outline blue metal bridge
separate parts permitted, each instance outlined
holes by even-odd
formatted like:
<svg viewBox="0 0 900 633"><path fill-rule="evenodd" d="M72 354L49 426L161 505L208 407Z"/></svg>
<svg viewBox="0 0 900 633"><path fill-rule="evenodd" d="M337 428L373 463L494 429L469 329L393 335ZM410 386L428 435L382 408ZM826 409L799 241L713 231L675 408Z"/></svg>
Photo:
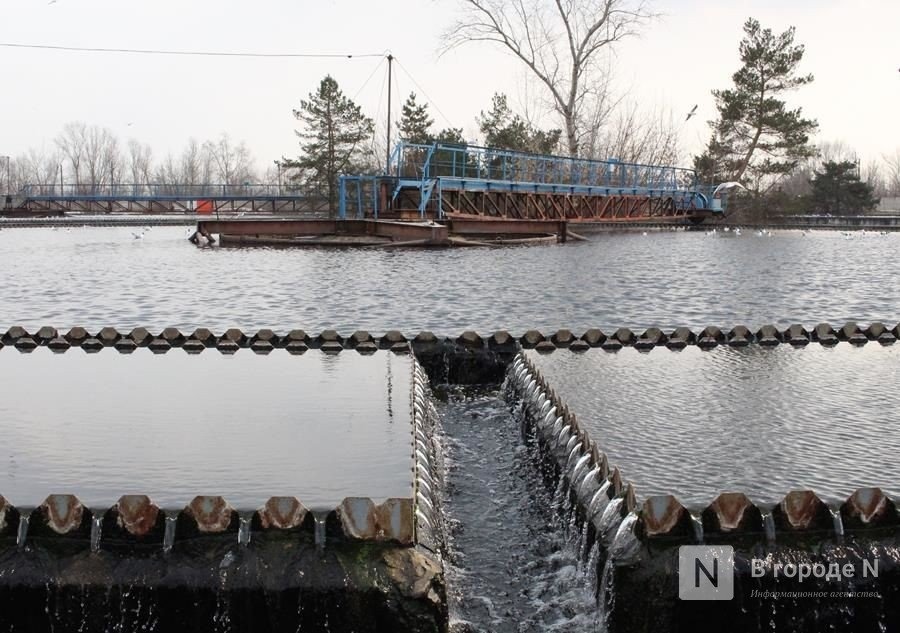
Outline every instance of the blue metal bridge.
<svg viewBox="0 0 900 633"><path fill-rule="evenodd" d="M601 161L509 151L483 147L440 144L427 145L400 143L392 154L388 175L341 176L339 217L412 217L440 219L463 216L523 220L532 219L595 222L633 222L695 220L721 213L721 206L711 197L710 188L701 187L693 170L669 166L644 165L611 160Z"/></svg>
<svg viewBox="0 0 900 633"><path fill-rule="evenodd" d="M694 170L668 166L646 165L609 160L602 161L534 154L474 146L398 143L390 159L387 175L346 175L339 177L339 219L463 220L482 219L497 220L632 223L689 223L722 214L720 201L698 183ZM64 213L196 213L243 212L328 215L328 199L289 186L249 183L238 185L121 184L117 185L27 185L11 206L33 212Z"/></svg>
<svg viewBox="0 0 900 633"><path fill-rule="evenodd" d="M240 185L204 184L193 185L171 184L65 185L26 185L18 195L16 207L36 212L127 213L203 213L234 212L291 213L310 212L328 214L328 201L321 196L309 195L293 186L248 183Z"/></svg>

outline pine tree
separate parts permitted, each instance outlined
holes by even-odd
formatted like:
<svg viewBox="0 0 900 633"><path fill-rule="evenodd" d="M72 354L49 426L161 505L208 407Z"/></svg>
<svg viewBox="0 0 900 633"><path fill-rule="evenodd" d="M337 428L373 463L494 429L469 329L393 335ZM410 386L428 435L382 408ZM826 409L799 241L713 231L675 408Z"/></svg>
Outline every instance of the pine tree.
<svg viewBox="0 0 900 633"><path fill-rule="evenodd" d="M402 107L401 120L397 123L402 141L415 144L428 144L432 142L431 126L435 123L429 115L427 104L418 104L416 94L411 93Z"/></svg>
<svg viewBox="0 0 900 633"><path fill-rule="evenodd" d="M552 154L557 150L562 133L559 129L546 131L535 128L519 115L515 113L510 109L506 95L498 93L493 96L491 110L486 113L482 111L479 120L480 129L484 137L484 142L486 146L493 148L544 154Z"/></svg>
<svg viewBox="0 0 900 633"><path fill-rule="evenodd" d="M363 114L361 108L343 94L335 80L329 75L322 80L317 91L310 94L308 100L301 101L301 108L293 111L294 117L303 123L304 129L295 132L301 140L301 156L285 166L298 168L305 181L327 195L330 213L336 213L339 175L361 171L364 162L363 151L365 142L371 138L374 132L374 122Z"/></svg>
<svg viewBox="0 0 900 633"><path fill-rule="evenodd" d="M867 183L860 180L856 163L852 161L844 161L840 162L828 161L823 164L821 171L816 171L810 182L812 189L810 200L814 212L836 214L857 214L872 210L878 205L879 201L874 195L873 188Z"/></svg>
<svg viewBox="0 0 900 633"><path fill-rule="evenodd" d="M809 137L818 127L817 121L804 118L801 108L789 109L781 96L785 93L812 82L814 76L796 74L804 53L804 46L794 44L795 31L793 27L776 36L770 29L763 29L758 21L751 18L744 25L745 36L740 44L740 57L743 65L733 76L734 88L713 91L719 115L718 120L711 123L713 130L712 139L705 153L694 160L702 176L723 180L748 181L744 184L757 192L793 171L800 161L815 155L815 149L809 142Z"/></svg>

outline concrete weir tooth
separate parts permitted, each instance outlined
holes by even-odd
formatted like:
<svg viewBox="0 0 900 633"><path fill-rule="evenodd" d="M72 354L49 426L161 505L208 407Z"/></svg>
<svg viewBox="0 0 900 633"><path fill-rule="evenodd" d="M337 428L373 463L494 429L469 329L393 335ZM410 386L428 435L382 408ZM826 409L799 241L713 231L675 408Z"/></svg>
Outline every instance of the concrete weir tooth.
<svg viewBox="0 0 900 633"><path fill-rule="evenodd" d="M491 335L488 340L488 345L490 349L511 350L516 348L517 343L513 336L508 331L502 330L498 330Z"/></svg>
<svg viewBox="0 0 900 633"><path fill-rule="evenodd" d="M70 539L83 541L85 545L89 547L93 516L90 510L84 506L76 496L65 494L54 494L48 496L42 504L31 513L29 521L29 535L36 538L46 537L53 538L61 537Z"/></svg>
<svg viewBox="0 0 900 633"><path fill-rule="evenodd" d="M4 344L8 345L15 344L16 341L22 338L30 337L30 334L22 326L12 326L4 333L0 339Z"/></svg>
<svg viewBox="0 0 900 633"><path fill-rule="evenodd" d="M292 343L300 343L309 346L310 338L304 330L300 329L293 329L282 337L282 341L285 346Z"/></svg>
<svg viewBox="0 0 900 633"><path fill-rule="evenodd" d="M343 348L344 340L337 331L331 329L322 331L318 336L313 339L312 343L322 348L326 345L334 346L335 344Z"/></svg>
<svg viewBox="0 0 900 633"><path fill-rule="evenodd" d="M104 347L103 343L96 338L91 337L83 341L80 346L85 352L90 353L95 353L101 351Z"/></svg>
<svg viewBox="0 0 900 633"><path fill-rule="evenodd" d="M270 341L262 340L255 340L250 344L250 348L254 353L262 355L266 355L270 353L274 350L274 345Z"/></svg>
<svg viewBox="0 0 900 633"><path fill-rule="evenodd" d="M856 322L847 322L837 331L837 335L840 340L849 341L853 337L860 334L864 335Z"/></svg>
<svg viewBox="0 0 900 633"><path fill-rule="evenodd" d="M871 340L878 340L881 335L890 332L887 328L883 323L879 322L873 322L864 330L864 334Z"/></svg>
<svg viewBox="0 0 900 633"><path fill-rule="evenodd" d="M878 336L876 340L882 345L886 346L894 344L897 340L895 336L890 332L884 332Z"/></svg>
<svg viewBox="0 0 900 633"><path fill-rule="evenodd" d="M457 344L467 349L479 349L484 347L484 341L480 335L473 331L464 331L456 340Z"/></svg>
<svg viewBox="0 0 900 633"><path fill-rule="evenodd" d="M750 330L746 326L738 325L731 329L727 336L727 341L730 346L735 347L746 347L751 343L754 337Z"/></svg>
<svg viewBox="0 0 900 633"><path fill-rule="evenodd" d="M397 330L389 330L379 340L379 346L383 349L388 349L398 343L407 343L408 341L404 334Z"/></svg>
<svg viewBox="0 0 900 633"><path fill-rule="evenodd" d="M823 345L834 345L838 343L839 339L836 332L829 323L820 323L814 327L811 333L811 339Z"/></svg>
<svg viewBox="0 0 900 633"><path fill-rule="evenodd" d="M604 351L611 352L615 352L621 350L624 346L617 338L611 337L603 341L600 346Z"/></svg>
<svg viewBox="0 0 900 633"><path fill-rule="evenodd" d="M34 334L33 338L41 345L46 345L51 341L58 338L59 336L57 329L50 326L43 326Z"/></svg>
<svg viewBox="0 0 900 633"><path fill-rule="evenodd" d="M701 522L704 534L708 536L714 535L735 533L746 534L760 534L765 532L764 519L760 510L744 493L721 493L701 514Z"/></svg>
<svg viewBox="0 0 900 633"><path fill-rule="evenodd" d="M197 354L201 353L206 350L206 345L201 341L193 338L189 338L181 346L183 350L189 354Z"/></svg>
<svg viewBox="0 0 900 633"><path fill-rule="evenodd" d="M556 348L568 348L576 339L573 333L567 329L561 329L551 335L550 339Z"/></svg>
<svg viewBox="0 0 900 633"><path fill-rule="evenodd" d="M238 328L230 328L224 332L219 341L220 343L225 341L233 343L239 346L243 346L247 344L248 339L244 333Z"/></svg>
<svg viewBox="0 0 900 633"><path fill-rule="evenodd" d="M784 331L784 340L793 346L806 346L810 341L811 337L809 332L800 324L793 324Z"/></svg>
<svg viewBox="0 0 900 633"><path fill-rule="evenodd" d="M694 534L692 517L685 507L672 495L650 496L645 500L638 515L638 524L636 533L646 538L667 537L692 538Z"/></svg>
<svg viewBox="0 0 900 633"><path fill-rule="evenodd" d="M34 339L30 337L23 337L17 339L14 344L15 348L20 352L29 353L38 347L38 343Z"/></svg>
<svg viewBox="0 0 900 633"><path fill-rule="evenodd" d="M650 327L638 338L646 343L652 343L653 346L665 345L667 341L667 336L658 328Z"/></svg>
<svg viewBox="0 0 900 633"><path fill-rule="evenodd" d="M215 347L217 337L212 331L207 328L196 328L189 338L189 340L194 340L199 342L208 348Z"/></svg>
<svg viewBox="0 0 900 633"><path fill-rule="evenodd" d="M312 531L312 515L304 505L296 497L283 496L279 497L271 497L264 506L256 511L251 519L251 531L266 531L270 530L285 531L294 531L305 529Z"/></svg>
<svg viewBox="0 0 900 633"><path fill-rule="evenodd" d="M678 327L672 331L668 338L670 344L672 340L682 341L688 345L692 345L696 344L697 338L696 334L690 329L686 327Z"/></svg>
<svg viewBox="0 0 900 633"><path fill-rule="evenodd" d="M79 346L91 336L84 327L77 326L70 329L63 337L73 346Z"/></svg>
<svg viewBox="0 0 900 633"><path fill-rule="evenodd" d="M392 345L390 349L391 353L398 355L406 355L411 353L411 348L409 342L399 342Z"/></svg>
<svg viewBox="0 0 900 633"><path fill-rule="evenodd" d="M344 535L348 538L356 540L385 541L393 541L403 544L412 544L414 540L413 503L411 499L389 499L377 507L370 498L345 498L336 510Z"/></svg>
<svg viewBox="0 0 900 633"><path fill-rule="evenodd" d="M637 338L633 331L626 327L622 327L615 331L612 337L624 346L630 346L634 344Z"/></svg>
<svg viewBox="0 0 900 633"><path fill-rule="evenodd" d="M588 343L580 339L577 339L571 343L568 347L569 350L574 353L583 353L589 350L591 347Z"/></svg>
<svg viewBox="0 0 900 633"><path fill-rule="evenodd" d="M833 531L833 518L827 505L812 490L790 491L781 502L772 509L772 517L776 530L781 530L789 532L819 530Z"/></svg>
<svg viewBox="0 0 900 633"><path fill-rule="evenodd" d="M181 333L179 329L172 327L168 327L161 332L157 338L165 340L172 347L179 347L184 344L186 337L185 335Z"/></svg>
<svg viewBox="0 0 900 633"><path fill-rule="evenodd" d="M172 347L171 343L165 339L161 338L157 338L150 342L148 348L155 354L163 354L169 351Z"/></svg>
<svg viewBox="0 0 900 633"><path fill-rule="evenodd" d="M216 348L220 353L228 355L234 354L238 352L241 346L236 342L232 340L223 337L216 343Z"/></svg>
<svg viewBox="0 0 900 633"><path fill-rule="evenodd" d="M519 340L524 349L533 349L540 343L546 340L546 338L539 330L527 330Z"/></svg>
<svg viewBox="0 0 900 633"><path fill-rule="evenodd" d="M18 509L8 503L4 497L0 494L0 539L14 539L17 535L21 518Z"/></svg>
<svg viewBox="0 0 900 633"><path fill-rule="evenodd" d="M590 328L581 336L581 340L588 344L591 347L599 347L607 340L607 336L600 330L595 328Z"/></svg>
<svg viewBox="0 0 900 633"><path fill-rule="evenodd" d="M237 533L240 521L237 511L232 508L222 496L205 496L201 495L194 498L179 514L177 518L175 536L176 540L203 535L230 533Z"/></svg>
<svg viewBox="0 0 900 633"><path fill-rule="evenodd" d="M371 355L376 353L379 349L377 345L372 341L365 341L356 345L355 349L359 354L364 355Z"/></svg>
<svg viewBox="0 0 900 633"><path fill-rule="evenodd" d="M777 346L782 342L783 336L779 330L773 325L769 324L761 327L756 334L756 338L759 345L764 346Z"/></svg>
<svg viewBox="0 0 900 633"><path fill-rule="evenodd" d="M281 338L272 330L268 328L264 328L257 331L251 339L251 344L257 341L261 341L269 343L274 347L279 347L281 343Z"/></svg>
<svg viewBox="0 0 900 633"><path fill-rule="evenodd" d="M95 337L98 340L102 343L104 347L113 347L117 341L121 339L122 335L113 327L104 327L99 331Z"/></svg>
<svg viewBox="0 0 900 633"><path fill-rule="evenodd" d="M144 347L148 346L154 337L147 328L141 327L135 327L129 334L127 338L131 339L137 346Z"/></svg>
<svg viewBox="0 0 900 633"><path fill-rule="evenodd" d="M285 350L289 353L293 355L301 355L305 353L309 348L305 343L298 341L293 341L285 344Z"/></svg>
<svg viewBox="0 0 900 633"><path fill-rule="evenodd" d="M164 541L166 521L165 513L146 495L124 495L104 515L102 521L102 531L101 548L111 544L114 548L117 542L124 541L128 543L140 542L146 544L151 543L162 547Z"/></svg>
<svg viewBox="0 0 900 633"><path fill-rule="evenodd" d="M534 348L536 352L543 355L550 354L556 351L557 347L549 340L545 340L536 344Z"/></svg>
<svg viewBox="0 0 900 633"><path fill-rule="evenodd" d="M134 352L138 347L138 346L133 339L125 337L117 341L114 347L119 353L124 354L129 354Z"/></svg>
<svg viewBox="0 0 900 633"><path fill-rule="evenodd" d="M840 515L845 530L856 530L874 527L893 526L900 525L900 514L896 505L880 488L859 488L842 505L840 509Z"/></svg>

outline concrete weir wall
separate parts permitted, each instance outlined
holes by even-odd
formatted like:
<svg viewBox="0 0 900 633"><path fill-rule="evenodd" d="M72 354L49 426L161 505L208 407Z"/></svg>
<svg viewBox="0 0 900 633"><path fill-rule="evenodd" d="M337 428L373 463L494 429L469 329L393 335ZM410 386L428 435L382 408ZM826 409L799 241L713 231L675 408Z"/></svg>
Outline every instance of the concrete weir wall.
<svg viewBox="0 0 900 633"><path fill-rule="evenodd" d="M14 506L0 495L0 630L14 632L87 631L225 631L444 632L448 621L442 558L443 538L442 515L437 494L441 475L440 450L433 432L437 420L426 372L413 357L409 406L411 410L410 447L413 467L409 497L375 500L351 496L330 510L309 509L296 497L274 497L254 511L234 507L220 496L198 496L182 509L161 508L147 495L127 495L109 508L88 507L72 494L53 494L34 507ZM25 353L37 342L63 350L78 342L87 352L106 346L128 351L139 341L149 347L159 340L185 347L193 340L173 330L159 337L141 336L140 330L125 338L109 327L91 337L74 328L65 339L46 327L33 336L11 327L2 339ZM215 342L245 345L260 351L272 342L264 336L248 337L233 335ZM285 343L297 345L299 336Z"/></svg>
<svg viewBox="0 0 900 633"><path fill-rule="evenodd" d="M770 508L756 504L743 492L722 493L706 506L690 510L671 494L642 499L597 446L524 352L515 358L507 379L508 396L522 408L525 434L536 437L553 475L558 477L574 507L576 523L588 540L583 552L596 544L597 597L610 633L654 633L672 631L802 631L845 630L878 632L900 630L900 513L895 502L879 488L859 488L842 503L831 508L811 490L793 490ZM846 341L860 345L874 339L885 345L893 343L898 333L876 323L864 329L850 323L837 331L819 325L812 334L793 327L784 332L766 326L755 334L736 327L729 334L707 328L699 337L686 330L679 341L711 347L721 344L746 345L808 344L812 339L826 345ZM682 600L680 594L680 547L701 545L732 549L731 557L722 560L721 574L733 580L733 593L720 600ZM625 340L636 347L646 340L646 348L671 343L674 338L651 332L640 337L619 332L599 345L615 352ZM531 347L550 353L560 346L534 335ZM696 569L689 567L686 572L689 581Z"/></svg>

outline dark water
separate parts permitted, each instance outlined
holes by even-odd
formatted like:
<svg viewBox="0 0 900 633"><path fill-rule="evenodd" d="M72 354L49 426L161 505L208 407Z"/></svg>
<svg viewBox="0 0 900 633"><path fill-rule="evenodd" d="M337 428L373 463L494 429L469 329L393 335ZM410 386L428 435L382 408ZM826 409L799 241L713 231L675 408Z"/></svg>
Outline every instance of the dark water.
<svg viewBox="0 0 900 633"><path fill-rule="evenodd" d="M582 632L595 630L599 616L594 600L587 564L581 557L577 540L563 524L562 496L547 488L536 467L536 449L523 443L518 421L498 394L456 394L438 408L445 432L443 444L447 473L444 503L447 513L449 557L444 561L451 594L451 620L458 630L497 633Z"/></svg>
<svg viewBox="0 0 900 633"><path fill-rule="evenodd" d="M856 487L875 486L900 493L900 416L900 394L896 387L900 378L900 346L883 347L874 343L859 349L843 343L831 349L814 344L799 350L786 345L771 349L752 346L741 349L722 347L706 352L692 346L678 353L660 348L646 354L627 348L613 354L594 349L584 354L558 352L545 356L529 352L535 364L610 458L636 486L639 496L674 493L685 503L706 505L721 491L742 491L758 502L776 502L789 490L810 488L828 500L843 501Z"/></svg>
<svg viewBox="0 0 900 633"><path fill-rule="evenodd" d="M126 356L110 350L89 356L77 348L59 356L42 347L28 355L9 349L0 350L0 423L3 431L0 446L0 493L15 504L37 506L49 493L71 493L94 507L110 507L122 494L148 494L162 507L181 508L197 494L222 495L235 507L246 510L258 508L271 496L296 496L310 508L334 508L345 496L404 497L411 495L410 358L384 353L366 357L353 353L330 356L315 352L295 357L281 350L264 357L245 353L230 358L212 351L193 357L177 350L157 357L145 349Z"/></svg>
<svg viewBox="0 0 900 633"><path fill-rule="evenodd" d="M850 240L837 233L776 232L772 237L743 236L727 238L680 232L593 235L589 243L485 249L414 250L340 250L196 249L187 242L184 227L155 227L140 240L132 239L132 228L10 229L0 230L0 270L5 271L0 303L0 325L114 327L207 327L221 331L228 327L323 330L330 327L348 334L359 328L379 333L392 328L412 333L425 329L448 335L472 328L484 333L503 328L511 331L632 327L691 327L804 323L882 320L896 325L900 300L900 278L893 272L900 235L858 234Z"/></svg>

